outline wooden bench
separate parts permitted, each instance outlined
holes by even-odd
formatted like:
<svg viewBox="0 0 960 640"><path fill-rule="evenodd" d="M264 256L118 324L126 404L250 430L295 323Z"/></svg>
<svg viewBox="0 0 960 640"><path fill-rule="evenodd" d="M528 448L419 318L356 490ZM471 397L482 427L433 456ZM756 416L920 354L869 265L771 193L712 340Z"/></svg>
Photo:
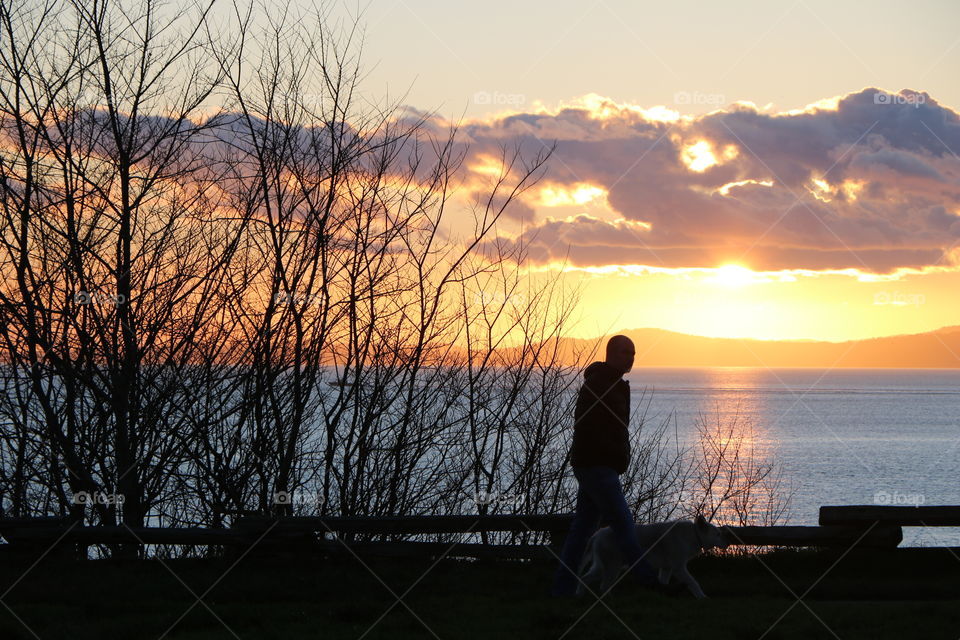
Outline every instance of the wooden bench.
<svg viewBox="0 0 960 640"><path fill-rule="evenodd" d="M902 527L887 525L877 526L868 531L864 525L839 525L805 526L727 526L721 527L728 533L727 538L730 545L806 547L821 547L896 548L902 540Z"/></svg>
<svg viewBox="0 0 960 640"><path fill-rule="evenodd" d="M820 525L849 525L868 527L872 525L919 526L945 526L960 527L960 506L914 506L892 505L847 505L843 506L821 506L819 514Z"/></svg>

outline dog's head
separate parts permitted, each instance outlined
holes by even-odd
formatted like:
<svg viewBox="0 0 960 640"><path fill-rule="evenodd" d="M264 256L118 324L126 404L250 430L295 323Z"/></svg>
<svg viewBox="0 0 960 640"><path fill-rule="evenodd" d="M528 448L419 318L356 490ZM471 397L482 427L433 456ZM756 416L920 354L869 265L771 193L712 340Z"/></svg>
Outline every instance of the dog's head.
<svg viewBox="0 0 960 640"><path fill-rule="evenodd" d="M707 521L702 515L697 515L694 523L696 528L701 547L705 550L716 547L722 549L726 549L728 545L727 537L721 529Z"/></svg>

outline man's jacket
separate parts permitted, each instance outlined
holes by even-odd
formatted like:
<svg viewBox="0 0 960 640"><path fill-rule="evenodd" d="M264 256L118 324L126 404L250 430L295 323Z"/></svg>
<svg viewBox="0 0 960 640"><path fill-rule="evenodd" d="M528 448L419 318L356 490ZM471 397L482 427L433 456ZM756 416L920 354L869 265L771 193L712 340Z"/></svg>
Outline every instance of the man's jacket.
<svg viewBox="0 0 960 640"><path fill-rule="evenodd" d="M615 469L619 475L626 471L630 458L630 448L628 428L630 408L630 391L628 382L622 379L622 374L611 366L601 361L595 361L584 370L584 382L579 392L576 405L573 441L570 453L572 467L605 466Z"/></svg>

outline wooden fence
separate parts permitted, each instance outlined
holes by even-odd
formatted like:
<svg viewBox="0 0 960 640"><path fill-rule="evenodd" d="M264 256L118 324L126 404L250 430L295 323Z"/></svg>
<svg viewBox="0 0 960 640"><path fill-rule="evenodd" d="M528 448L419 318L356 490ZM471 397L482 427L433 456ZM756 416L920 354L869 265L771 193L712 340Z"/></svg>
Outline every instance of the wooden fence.
<svg viewBox="0 0 960 640"><path fill-rule="evenodd" d="M518 514L514 515L435 515L380 517L288 517L250 516L237 518L230 528L166 528L90 527L72 523L67 518L0 518L0 534L8 544L0 546L8 551L42 552L71 550L84 558L89 545L174 545L223 547L234 551L291 549L299 553L305 551L410 555L414 554L483 557L545 558L557 553L571 522L572 514ZM902 526L960 526L960 506L922 506L918 507L856 505L820 507L820 526L722 526L728 544L752 546L895 548L902 540ZM487 544L472 542L410 540L410 537L492 533L536 534L548 544Z"/></svg>

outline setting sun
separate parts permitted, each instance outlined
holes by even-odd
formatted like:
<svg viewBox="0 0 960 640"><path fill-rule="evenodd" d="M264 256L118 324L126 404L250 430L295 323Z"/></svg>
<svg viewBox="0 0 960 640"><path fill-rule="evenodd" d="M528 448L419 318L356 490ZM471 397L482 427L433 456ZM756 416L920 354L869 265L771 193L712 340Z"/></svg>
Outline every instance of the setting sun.
<svg viewBox="0 0 960 640"><path fill-rule="evenodd" d="M726 264L715 270L715 275L708 280L729 287L740 287L752 283L755 278L754 272L747 268L736 264Z"/></svg>
<svg viewBox="0 0 960 640"><path fill-rule="evenodd" d="M698 173L702 172L718 163L710 143L704 140L701 140L684 148L682 156L684 162L689 169Z"/></svg>

